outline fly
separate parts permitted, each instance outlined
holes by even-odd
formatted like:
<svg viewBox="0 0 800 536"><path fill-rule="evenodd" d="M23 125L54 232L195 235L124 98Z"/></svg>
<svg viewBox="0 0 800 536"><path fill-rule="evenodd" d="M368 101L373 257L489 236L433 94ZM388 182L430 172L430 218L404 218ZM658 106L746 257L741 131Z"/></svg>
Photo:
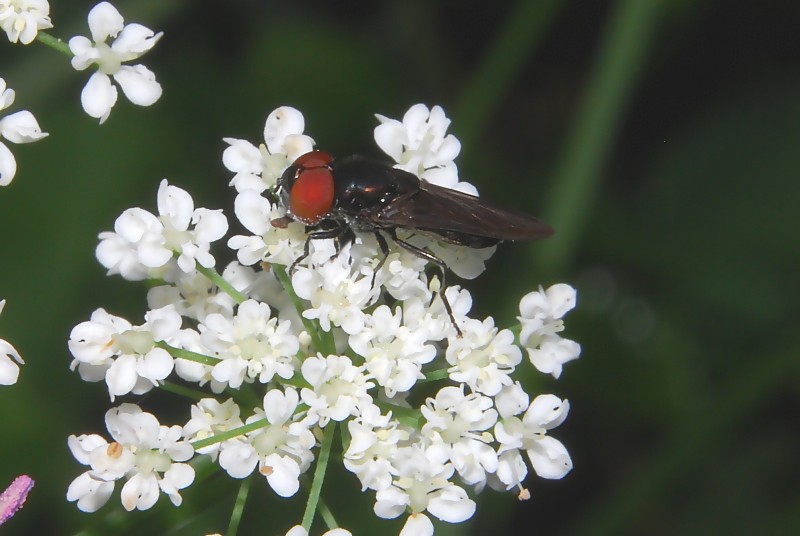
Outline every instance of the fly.
<svg viewBox="0 0 800 536"><path fill-rule="evenodd" d="M310 232L303 255L293 264L292 268L309 254L309 240L334 238L341 244L351 242L357 233L373 233L385 258L389 251L385 235L410 252L437 265L443 278L438 293L459 336L461 332L456 322L450 305L444 294L447 267L444 261L426 249L415 245L397 236L397 229L410 230L452 244L476 248L490 247L504 241L543 239L553 234L553 229L541 220L525 213L495 205L481 198L433 184L409 172L395 168L391 164L356 155L334 159L328 152L312 151L299 157L285 171L278 182L278 194L288 216L271 221L275 227L285 227L288 222L294 220L304 223Z"/></svg>

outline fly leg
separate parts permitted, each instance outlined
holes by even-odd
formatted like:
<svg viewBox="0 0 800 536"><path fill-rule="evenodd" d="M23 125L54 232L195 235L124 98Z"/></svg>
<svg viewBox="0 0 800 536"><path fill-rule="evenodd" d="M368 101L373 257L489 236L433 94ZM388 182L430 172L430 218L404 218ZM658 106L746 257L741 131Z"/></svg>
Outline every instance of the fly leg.
<svg viewBox="0 0 800 536"><path fill-rule="evenodd" d="M312 240L327 239L336 239L336 246L337 254L343 244L352 240L352 231L346 225L337 222L337 226L329 229L321 229L310 232L304 244L303 254L293 262L289 269L289 274L292 274L298 264L310 255L310 243Z"/></svg>
<svg viewBox="0 0 800 536"><path fill-rule="evenodd" d="M462 337L462 333L456 321L450 304L446 297L444 292L446 288L446 273L447 267L444 261L429 251L414 245L402 239L398 238L394 229L386 230L395 242L405 249L421 258L433 263L438 267L441 273L441 284L438 292L439 296L443 303L453 326L456 330L458 337Z"/></svg>

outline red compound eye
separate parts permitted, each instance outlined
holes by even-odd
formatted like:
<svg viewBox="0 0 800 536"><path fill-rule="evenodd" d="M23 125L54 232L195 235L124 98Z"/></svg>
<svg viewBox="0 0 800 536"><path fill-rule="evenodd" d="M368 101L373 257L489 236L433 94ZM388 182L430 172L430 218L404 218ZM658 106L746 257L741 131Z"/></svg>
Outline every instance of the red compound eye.
<svg viewBox="0 0 800 536"><path fill-rule="evenodd" d="M306 168L299 172L296 180L292 186L290 194L290 209L293 215L304 223L312 225L321 220L332 208L334 197L334 185L332 172L326 167L315 167L310 169ZM302 155L298 160L312 154Z"/></svg>
<svg viewBox="0 0 800 536"><path fill-rule="evenodd" d="M293 165L306 169L324 167L329 165L333 160L333 156L324 151L315 150L304 154L300 156L294 161Z"/></svg>

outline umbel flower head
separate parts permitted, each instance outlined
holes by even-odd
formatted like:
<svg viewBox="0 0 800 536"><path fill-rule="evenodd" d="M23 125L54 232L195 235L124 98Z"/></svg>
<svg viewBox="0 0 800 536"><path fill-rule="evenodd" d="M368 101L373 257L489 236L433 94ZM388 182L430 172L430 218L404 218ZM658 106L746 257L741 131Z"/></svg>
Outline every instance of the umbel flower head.
<svg viewBox="0 0 800 536"><path fill-rule="evenodd" d="M385 519L407 516L402 534L433 534L433 518L452 524L468 520L476 511L475 495L488 487L529 497L525 482L530 468L540 478L560 479L573 468L566 447L551 435L568 415L569 402L549 393L526 393L517 377L538 372L559 376L565 363L579 356L580 346L562 337L564 315L575 305L575 290L563 284L530 292L520 302L518 331L498 326L492 317L471 317L472 295L458 286L441 287L440 271L428 269L428 258L439 258L461 277L477 278L494 250L455 245L397 228L396 238L414 247L399 247L394 235L376 237L376 232L355 232L352 240L313 237L302 223L290 219L277 188L285 169L315 146L299 110L283 106L268 114L262 143L227 137L222 163L234 174L231 184L237 191L233 214L244 230L226 241L238 260L217 271L211 249L228 231L228 220L220 210L197 208L189 193L164 181L158 191L157 214L141 208L129 208L115 221L114 230L101 233L96 256L111 274L133 281L151 280L144 323L137 325L101 308L72 330L69 343L75 369L87 382L105 381L110 397L191 386L208 394L185 407L186 423L167 427L132 403L111 410L106 419L112 442L94 433L69 438L74 457L91 468L72 483L68 495L83 511L96 511L112 496L115 480L126 479L121 498L125 508L150 508L162 491L177 505L192 479L185 463L191 455L208 457L233 479L260 478L281 498L299 494L303 475L332 459L333 435L340 429L342 465L353 475L352 489L374 494L374 514ZM446 131L450 122L441 108L416 105L399 121L380 116L374 139L398 167L446 187L476 193L475 187L460 180L455 162L461 144ZM134 423L150 431L145 434L128 434ZM307 501L312 513L321 499L316 494ZM308 525L291 528L289 534L307 534Z"/></svg>
<svg viewBox="0 0 800 536"><path fill-rule="evenodd" d="M71 61L74 69L81 71L93 65L97 65L97 71L91 75L81 94L81 102L85 112L91 116L99 119L101 124L107 119L117 99L117 90L111 82L112 78L122 89L124 94L132 103L142 106L150 106L160 98L162 89L153 72L141 64L129 65L123 64L136 60L146 53L159 41L163 34L157 33L140 24L124 24L124 19L114 6L107 2L100 2L89 12L88 21L91 37L75 36L69 40L69 47L74 55ZM113 42L107 44L108 38L113 38Z"/></svg>

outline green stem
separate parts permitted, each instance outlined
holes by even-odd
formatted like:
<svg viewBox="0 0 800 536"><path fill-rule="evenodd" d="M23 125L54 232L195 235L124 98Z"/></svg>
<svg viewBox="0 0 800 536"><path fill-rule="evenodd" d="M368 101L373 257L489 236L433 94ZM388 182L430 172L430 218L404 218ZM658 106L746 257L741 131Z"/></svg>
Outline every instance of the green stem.
<svg viewBox="0 0 800 536"><path fill-rule="evenodd" d="M542 217L556 228L556 235L535 248L540 270L548 277L562 272L572 260L583 228L590 217L590 211L611 146L614 141L629 95L633 90L654 33L653 26L657 19L661 2L657 0L620 0L614 7L585 95L577 116L577 120L562 152L549 198L543 205L546 209Z"/></svg>
<svg viewBox="0 0 800 536"><path fill-rule="evenodd" d="M425 373L425 378L417 381L421 383L441 380L446 379L449 377L447 369L437 369Z"/></svg>
<svg viewBox="0 0 800 536"><path fill-rule="evenodd" d="M273 264L272 268L277 278L289 296L302 321L303 325L311 338L315 349L321 352L326 348L320 335L319 331L311 321L301 315L305 309L301 300L294 290L290 279L283 266ZM327 354L331 352L323 352Z"/></svg>
<svg viewBox="0 0 800 536"><path fill-rule="evenodd" d="M180 395L198 401L209 396L203 391L198 390L174 383L175 382L165 381L160 387L165 391Z"/></svg>
<svg viewBox="0 0 800 536"><path fill-rule="evenodd" d="M309 532L320 500L320 495L327 467L329 461L331 448L336 428L336 421L331 421L325 429L321 447L309 496L302 522L302 526Z"/></svg>
<svg viewBox="0 0 800 536"><path fill-rule="evenodd" d="M187 360L206 365L213 366L220 362L221 359L179 348L174 347L162 341L156 343L157 346L168 351L173 357Z"/></svg>
<svg viewBox="0 0 800 536"><path fill-rule="evenodd" d="M332 512L324 500L320 497L318 505L318 510L320 514L328 529L333 529L338 528L338 524Z"/></svg>
<svg viewBox="0 0 800 536"><path fill-rule="evenodd" d="M250 477L243 480L236 498L229 525L228 531L226 532L226 536L236 536L241 520L245 504L249 493L250 485L252 480Z"/></svg>
<svg viewBox="0 0 800 536"><path fill-rule="evenodd" d="M269 421L266 419L262 419L224 432L219 433L207 438L195 441L191 443L196 450L202 448L245 434L258 429L263 428L269 425Z"/></svg>
<svg viewBox="0 0 800 536"><path fill-rule="evenodd" d="M197 263L196 267L198 271L214 283L217 287L233 297L236 302L240 304L248 299L247 297L236 289L215 270L212 268L206 268Z"/></svg>
<svg viewBox="0 0 800 536"><path fill-rule="evenodd" d="M45 32L39 31L36 38L41 43L52 48L57 51L65 54L70 57L74 56L67 43Z"/></svg>

